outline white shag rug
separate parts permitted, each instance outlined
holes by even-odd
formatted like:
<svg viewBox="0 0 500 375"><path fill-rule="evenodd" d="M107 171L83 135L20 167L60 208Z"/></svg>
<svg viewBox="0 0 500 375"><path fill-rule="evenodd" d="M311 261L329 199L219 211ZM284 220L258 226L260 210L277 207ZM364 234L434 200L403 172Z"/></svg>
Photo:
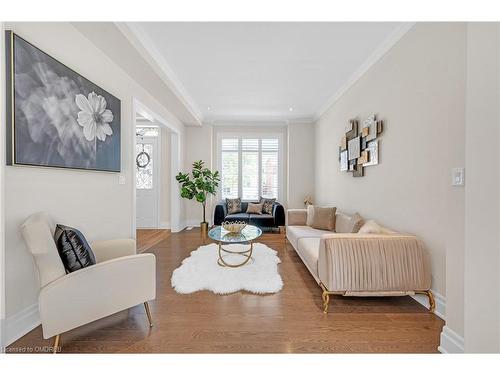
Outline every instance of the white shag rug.
<svg viewBox="0 0 500 375"><path fill-rule="evenodd" d="M199 248L191 253L190 257L183 260L181 266L172 272L171 284L177 293L187 294L203 290L209 290L216 294L228 294L243 290L257 294L275 293L281 290L283 286L283 282L278 272L278 265L282 261L277 257L277 252L260 243L254 243L252 258L243 266L235 268L219 266L217 262L218 258L218 245L213 243ZM229 263L236 264L241 262L245 259L240 255L223 253L224 260ZM228 249L240 251L246 249L248 245L232 244L223 246Z"/></svg>

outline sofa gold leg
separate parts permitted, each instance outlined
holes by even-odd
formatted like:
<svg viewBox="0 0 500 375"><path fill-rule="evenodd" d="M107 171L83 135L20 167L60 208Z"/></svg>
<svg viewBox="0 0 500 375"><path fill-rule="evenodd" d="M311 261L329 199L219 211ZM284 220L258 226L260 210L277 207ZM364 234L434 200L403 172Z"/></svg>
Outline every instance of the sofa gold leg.
<svg viewBox="0 0 500 375"><path fill-rule="evenodd" d="M325 314L328 312L329 304L330 297L328 296L331 294L321 282L320 285L320 286L323 291L322 295L323 307L323 313Z"/></svg>
<svg viewBox="0 0 500 375"><path fill-rule="evenodd" d="M418 294L422 294L427 296L429 301L429 311L432 313L434 313L435 309L435 300L433 294L430 290L426 291L418 291L414 293Z"/></svg>
<svg viewBox="0 0 500 375"><path fill-rule="evenodd" d="M53 352L55 355L58 351L60 340L60 336L59 334L55 336L53 347Z"/></svg>
<svg viewBox="0 0 500 375"><path fill-rule="evenodd" d="M327 291L323 291L322 295L323 305L323 313L326 314L328 313L329 301L329 295Z"/></svg>
<svg viewBox="0 0 500 375"><path fill-rule="evenodd" d="M153 327L153 324L150 310L148 302L145 302L144 305L146 312L149 323L149 326L152 327Z"/></svg>
<svg viewBox="0 0 500 375"><path fill-rule="evenodd" d="M435 309L435 300L432 292L430 290L425 294L427 294L429 301L429 306L430 304L429 311L433 313L434 313Z"/></svg>

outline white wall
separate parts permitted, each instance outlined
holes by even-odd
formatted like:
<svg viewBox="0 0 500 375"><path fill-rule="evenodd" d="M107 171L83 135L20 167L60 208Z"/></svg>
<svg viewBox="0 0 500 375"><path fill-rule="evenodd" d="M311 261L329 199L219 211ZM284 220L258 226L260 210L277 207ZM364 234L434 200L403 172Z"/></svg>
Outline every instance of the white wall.
<svg viewBox="0 0 500 375"><path fill-rule="evenodd" d="M499 154L497 145L499 140L499 86L499 53L499 23L468 23L467 80L466 155L467 175L465 205L466 209L465 232L465 348L466 352L500 352L500 288L499 203L500 199L499 184Z"/></svg>
<svg viewBox="0 0 500 375"><path fill-rule="evenodd" d="M170 145L171 141L170 131L164 126L160 126L161 151L160 192L160 227L170 227L170 201L171 179L172 178L170 165L171 153L171 149Z"/></svg>
<svg viewBox="0 0 500 375"><path fill-rule="evenodd" d="M314 196L315 168L315 128L314 124L308 123L291 123L288 127L288 169L287 173L288 179L287 186L288 190L287 197L288 208L304 208L304 199L308 196Z"/></svg>
<svg viewBox="0 0 500 375"><path fill-rule="evenodd" d="M0 132L0 346L5 342L5 287L4 283L5 267L5 251L4 210L4 190L5 180L4 176L5 154L5 144L3 141L5 138L5 126L2 126ZM6 102L5 99L5 92L6 88L2 77L0 79L0 112L5 113ZM5 29L3 22L0 22L0 32L2 36L0 39L0 52L4 57L5 49L4 44L5 38L3 37ZM3 76L3 72L5 72L5 59L0 57L0 77ZM4 349L0 349L0 353L4 351Z"/></svg>
<svg viewBox="0 0 500 375"><path fill-rule="evenodd" d="M79 228L90 240L134 236L132 232L133 208L133 180L132 182L134 127L133 96L170 122L172 127L180 132L181 141L183 137L183 125L143 87L122 71L120 67L111 60L71 25L67 23L8 23L5 28L12 30L49 54L121 99L122 173L126 179L126 185L118 185L118 174L114 173L22 167L5 167L5 191L6 279L6 316L8 320L24 309L28 308L37 302L38 284L30 256L19 233L19 226L25 218L36 211L48 211L55 221ZM3 77L1 85L6 86ZM4 134L1 142L5 143Z"/></svg>
<svg viewBox="0 0 500 375"><path fill-rule="evenodd" d="M217 134L222 133L254 133L258 134L273 133L281 134L283 138L283 176L282 181L283 185L282 190L284 196L280 203L286 206L288 201L287 194L287 168L288 163L287 159L287 125L276 126L264 123L252 123L252 125L241 125L237 124L233 125L213 126L209 124L205 124L201 127L185 127L186 140L185 149L185 161L184 166L185 172L190 171L192 163L197 160L203 160L213 169L217 169ZM199 225L202 215L201 205L194 201L188 201L184 200L184 204L186 211L186 221L187 225ZM213 221L214 208L217 201L217 197L211 197L210 201L207 205L207 221L212 224ZM297 124L297 130L300 131L301 124ZM300 142L294 139L294 141L297 145Z"/></svg>
<svg viewBox="0 0 500 375"><path fill-rule="evenodd" d="M463 188L451 188L451 168L463 166L464 152L465 45L465 25L458 23L425 23L416 25L335 102L316 124L316 149L315 196L318 204L332 204L348 212L358 211L365 217L372 218L389 227L418 235L425 243L431 258L432 272L432 289L443 296L447 294L446 277L446 258L463 252ZM361 120L376 112L385 123L385 128L380 137L379 146L380 165L365 168L365 177L355 178L349 173L339 171L338 146L348 119L356 117ZM450 317L454 330L463 331L463 317L460 312L456 317ZM461 301L462 296L457 292L451 299Z"/></svg>
<svg viewBox="0 0 500 375"><path fill-rule="evenodd" d="M193 162L200 160L204 160L206 168L215 169L215 167L212 156L213 141L212 126L205 123L202 127L185 127L186 142L185 144L184 167L183 173L191 172ZM186 225L193 226L198 226L202 220L202 205L194 200L189 201L184 199L185 214L186 220ZM208 197L206 208L206 219L210 225L213 221L213 209L214 197Z"/></svg>
<svg viewBox="0 0 500 375"><path fill-rule="evenodd" d="M454 65L455 81L450 81L455 108L450 108L450 117L447 121L447 129L452 134L447 141L445 169L446 184L445 197L445 228L444 235L446 239L446 277L445 281L446 287L445 291L446 303L446 326L461 338L464 334L464 264L465 200L465 187L451 187L451 177L450 168L465 166L465 122L466 58L466 25L456 25L456 37L463 41L457 45L453 44L449 48L456 48L449 62ZM459 116L458 121L455 116Z"/></svg>

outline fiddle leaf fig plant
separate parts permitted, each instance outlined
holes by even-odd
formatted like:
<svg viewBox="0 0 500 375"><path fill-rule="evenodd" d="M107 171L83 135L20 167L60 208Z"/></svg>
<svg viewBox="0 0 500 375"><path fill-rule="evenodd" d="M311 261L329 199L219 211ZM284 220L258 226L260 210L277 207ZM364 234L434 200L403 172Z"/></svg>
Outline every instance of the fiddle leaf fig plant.
<svg viewBox="0 0 500 375"><path fill-rule="evenodd" d="M204 162L200 160L193 163L191 172L185 173L180 172L176 177L176 179L181 186L181 197L189 200L193 199L202 204L203 210L203 223L206 223L206 202L208 195L215 195L219 184L220 179L218 170L212 171L204 166Z"/></svg>

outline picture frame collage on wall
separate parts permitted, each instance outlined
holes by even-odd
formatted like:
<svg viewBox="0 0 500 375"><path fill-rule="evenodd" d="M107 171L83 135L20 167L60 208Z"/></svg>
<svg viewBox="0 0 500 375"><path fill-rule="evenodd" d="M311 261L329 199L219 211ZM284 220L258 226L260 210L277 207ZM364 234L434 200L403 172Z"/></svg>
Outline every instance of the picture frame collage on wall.
<svg viewBox="0 0 500 375"><path fill-rule="evenodd" d="M360 129L358 120L354 119L349 120L344 129L344 134L342 137L339 148L339 153L338 157L340 166L340 171L352 173L353 177L360 177L364 176L364 167L376 165L379 163L378 146L378 136L383 132L384 124L382 120L377 120L375 113L365 120Z"/></svg>

